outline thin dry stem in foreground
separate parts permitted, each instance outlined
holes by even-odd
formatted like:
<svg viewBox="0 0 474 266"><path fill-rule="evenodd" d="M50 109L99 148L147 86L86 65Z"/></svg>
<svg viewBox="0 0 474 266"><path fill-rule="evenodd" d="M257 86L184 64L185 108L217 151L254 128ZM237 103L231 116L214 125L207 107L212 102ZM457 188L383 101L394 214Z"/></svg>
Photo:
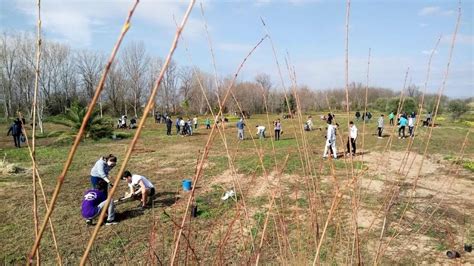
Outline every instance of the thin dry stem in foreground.
<svg viewBox="0 0 474 266"><path fill-rule="evenodd" d="M137 0L136 1L129 13L117 42L114 47L101 79L96 89L94 96L89 104L88 108L83 120L80 128L69 153L61 173L56 180L58 180L49 207L37 237L36 238L29 255L28 263L31 264L35 254L40 244L41 239L48 221L54 209L60 191L68 170L71 164L77 149L84 134L88 122L105 83L106 78L113 62L124 37L129 28L130 24L129 24L134 11L139 1Z"/></svg>

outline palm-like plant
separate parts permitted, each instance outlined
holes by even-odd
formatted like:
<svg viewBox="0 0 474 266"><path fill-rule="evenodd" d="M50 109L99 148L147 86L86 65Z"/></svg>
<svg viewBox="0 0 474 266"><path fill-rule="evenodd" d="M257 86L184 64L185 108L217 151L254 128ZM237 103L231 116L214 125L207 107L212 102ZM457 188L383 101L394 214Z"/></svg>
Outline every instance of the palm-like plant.
<svg viewBox="0 0 474 266"><path fill-rule="evenodd" d="M53 123L59 124L70 127L73 135L77 134L81 126L88 108L82 106L77 103L73 103L64 116L52 119ZM113 128L107 124L105 120L99 116L99 112L95 109L91 114L91 115L87 124L85 128L85 136L86 138L90 137L94 139L98 139L111 136L113 132Z"/></svg>

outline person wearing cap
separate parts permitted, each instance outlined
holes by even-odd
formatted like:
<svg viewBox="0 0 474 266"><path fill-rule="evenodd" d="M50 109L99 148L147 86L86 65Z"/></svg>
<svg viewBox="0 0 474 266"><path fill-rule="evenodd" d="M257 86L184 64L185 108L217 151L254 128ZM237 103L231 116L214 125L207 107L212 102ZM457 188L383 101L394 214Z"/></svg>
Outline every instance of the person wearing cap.
<svg viewBox="0 0 474 266"><path fill-rule="evenodd" d="M97 182L96 188L87 190L84 194L81 207L81 214L86 220L86 225L92 225L92 220L97 217L98 217L102 209L105 206L107 197L107 183L102 179ZM110 225L117 224L115 217L115 213L114 202L111 200L107 210L107 219L104 225Z"/></svg>
<svg viewBox="0 0 474 266"><path fill-rule="evenodd" d="M99 180L103 180L111 186L111 182L109 178L109 173L112 168L116 165L117 161L117 157L112 154L110 154L107 156L101 157L95 164L91 170L90 175L90 179L92 187L93 188L97 188L97 183L98 185Z"/></svg>
<svg viewBox="0 0 474 266"><path fill-rule="evenodd" d="M129 171L125 171L123 175L122 179L127 181L130 191L126 196L131 196L141 201L140 208L143 209L147 208L148 201L151 201L152 197L155 193L155 189L153 184L145 177L137 174L133 174Z"/></svg>

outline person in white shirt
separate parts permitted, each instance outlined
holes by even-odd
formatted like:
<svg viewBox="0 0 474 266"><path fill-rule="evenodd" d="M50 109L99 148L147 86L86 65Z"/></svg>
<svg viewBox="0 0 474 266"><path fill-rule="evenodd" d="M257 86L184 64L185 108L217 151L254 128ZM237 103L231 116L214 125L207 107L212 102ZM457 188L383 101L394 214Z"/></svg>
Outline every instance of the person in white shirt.
<svg viewBox="0 0 474 266"><path fill-rule="evenodd" d="M408 121L408 125L409 133L410 137L414 138L414 134L415 118L413 114L409 116Z"/></svg>
<svg viewBox="0 0 474 266"><path fill-rule="evenodd" d="M308 120L306 122L304 127L305 131L309 131L313 130L313 126L314 126L312 119L312 116L308 116Z"/></svg>
<svg viewBox="0 0 474 266"><path fill-rule="evenodd" d="M147 209L149 198L151 202L152 197L155 193L155 189L152 183L145 177L140 175L134 174L132 175L129 171L125 171L122 179L126 180L128 184L130 191L126 196L131 196L136 199L140 199L141 203L141 209Z"/></svg>
<svg viewBox="0 0 474 266"><path fill-rule="evenodd" d="M382 139L382 134L384 126L384 114L381 114L381 115L378 120L378 138Z"/></svg>
<svg viewBox="0 0 474 266"><path fill-rule="evenodd" d="M197 129L198 125L198 118L195 116L193 119L194 129Z"/></svg>
<svg viewBox="0 0 474 266"><path fill-rule="evenodd" d="M339 125L336 123L335 125L329 124L328 125L326 140L325 148L324 151L323 158L327 158L328 150L328 148L330 148L333 154L334 159L337 159L336 139L336 129L337 129Z"/></svg>
<svg viewBox="0 0 474 266"><path fill-rule="evenodd" d="M347 143L347 153L350 157L351 154L351 152L354 157L356 153L356 141L358 133L358 129L357 128L354 124L353 121L350 121L349 126L350 132L349 137Z"/></svg>
<svg viewBox="0 0 474 266"><path fill-rule="evenodd" d="M256 127L257 129L257 133L256 133L259 137L260 139L264 139L265 137L265 132L266 128L265 126L261 126L257 125Z"/></svg>

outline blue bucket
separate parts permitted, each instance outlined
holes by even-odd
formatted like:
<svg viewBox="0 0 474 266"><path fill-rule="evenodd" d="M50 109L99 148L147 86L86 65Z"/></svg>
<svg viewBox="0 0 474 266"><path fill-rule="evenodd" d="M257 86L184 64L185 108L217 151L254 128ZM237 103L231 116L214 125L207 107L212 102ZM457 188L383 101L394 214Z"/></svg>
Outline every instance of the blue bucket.
<svg viewBox="0 0 474 266"><path fill-rule="evenodd" d="M190 191L192 188L192 181L188 179L184 179L182 182L182 186L184 191Z"/></svg>

